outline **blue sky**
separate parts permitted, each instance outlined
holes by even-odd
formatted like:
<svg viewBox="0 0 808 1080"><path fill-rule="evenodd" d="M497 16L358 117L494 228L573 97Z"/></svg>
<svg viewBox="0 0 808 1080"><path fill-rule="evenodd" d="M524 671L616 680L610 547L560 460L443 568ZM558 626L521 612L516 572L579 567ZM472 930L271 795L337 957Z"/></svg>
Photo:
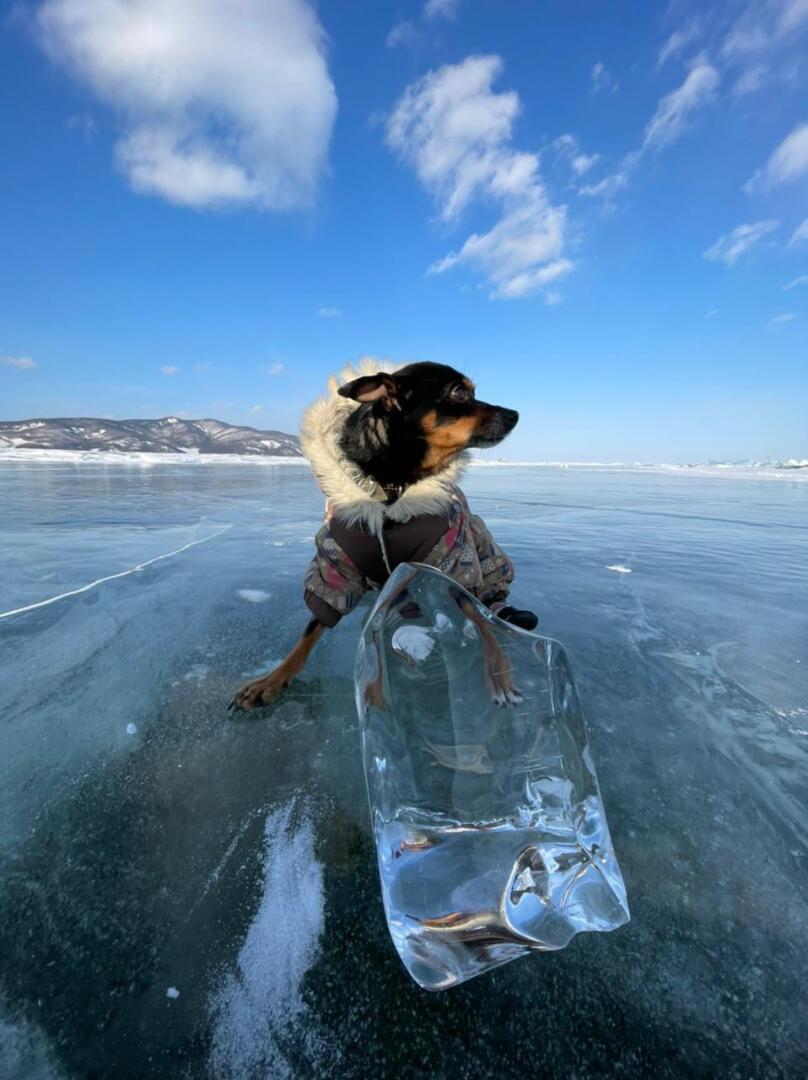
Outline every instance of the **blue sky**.
<svg viewBox="0 0 808 1080"><path fill-rule="evenodd" d="M352 0L313 7L301 0L53 0L15 6L0 26L0 251L0 417L202 415L293 432L302 407L322 389L327 373L362 355L444 361L472 374L484 399L520 408L523 420L500 454L511 459L658 461L808 455L808 2L802 0L715 4L434 0L392 3Z"/></svg>

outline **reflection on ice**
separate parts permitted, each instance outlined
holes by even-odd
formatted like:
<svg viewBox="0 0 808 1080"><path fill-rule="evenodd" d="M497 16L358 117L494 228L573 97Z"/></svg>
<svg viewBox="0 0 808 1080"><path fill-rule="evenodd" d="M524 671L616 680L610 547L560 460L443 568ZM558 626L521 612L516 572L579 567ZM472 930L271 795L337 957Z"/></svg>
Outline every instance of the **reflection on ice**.
<svg viewBox="0 0 808 1080"><path fill-rule="evenodd" d="M433 990L447 988L531 950L561 949L581 930L611 930L629 919L623 880L614 855L585 734L579 700L564 651L557 642L514 629L499 620L448 577L430 568L402 566L390 578L367 622L357 657L356 687L366 773L386 913L393 940L408 971L421 986Z"/></svg>

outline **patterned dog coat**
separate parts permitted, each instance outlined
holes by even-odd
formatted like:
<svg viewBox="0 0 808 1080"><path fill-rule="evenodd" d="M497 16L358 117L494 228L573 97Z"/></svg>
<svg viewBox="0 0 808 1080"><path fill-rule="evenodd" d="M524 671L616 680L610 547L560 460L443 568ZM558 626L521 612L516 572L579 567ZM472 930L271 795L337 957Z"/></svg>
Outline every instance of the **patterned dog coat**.
<svg viewBox="0 0 808 1080"><path fill-rule="evenodd" d="M367 362L357 371L347 369L339 380L330 380L328 393L305 412L301 429L301 444L327 500L325 521L316 537L316 552L305 577L305 603L323 625L333 626L355 607L368 590L378 590L401 562L425 563L447 574L496 612L505 603L514 574L512 562L494 540L481 518L473 514L457 482L464 463L462 454L439 473L409 486L391 506L383 489L343 455L339 442L345 422L358 403L337 394L337 388L359 375L373 373L379 367Z"/></svg>

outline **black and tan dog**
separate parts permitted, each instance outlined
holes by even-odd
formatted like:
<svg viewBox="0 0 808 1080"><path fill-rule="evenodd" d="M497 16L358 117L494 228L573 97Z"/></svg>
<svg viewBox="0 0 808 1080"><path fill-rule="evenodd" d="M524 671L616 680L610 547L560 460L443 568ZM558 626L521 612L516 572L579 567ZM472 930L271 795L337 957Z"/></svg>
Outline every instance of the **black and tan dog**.
<svg viewBox="0 0 808 1080"><path fill-rule="evenodd" d="M327 396L314 404L304 416L300 441L326 498L326 521L316 537L316 552L306 576L304 599L312 616L300 640L276 669L240 688L230 707L247 710L270 704L303 668L320 635L355 607L367 590L380 588L394 568L403 562L426 563L451 576L502 618L527 630L536 626L536 615L512 608L505 602L514 574L511 562L493 539L481 519L472 514L457 483L467 448L494 446L510 433L518 421L518 412L478 400L472 381L449 366L426 362L411 364L394 371L382 371L371 361L359 371L346 371L341 382L332 379ZM503 705L518 699L509 664L484 618L477 618L486 654L485 680L492 698Z"/></svg>

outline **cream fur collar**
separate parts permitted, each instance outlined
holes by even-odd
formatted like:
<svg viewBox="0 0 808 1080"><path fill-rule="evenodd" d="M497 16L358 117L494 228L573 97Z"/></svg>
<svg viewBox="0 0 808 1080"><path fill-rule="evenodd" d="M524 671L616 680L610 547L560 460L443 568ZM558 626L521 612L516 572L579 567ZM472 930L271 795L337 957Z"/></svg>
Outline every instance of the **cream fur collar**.
<svg viewBox="0 0 808 1080"><path fill-rule="evenodd" d="M461 455L438 474L417 482L405 489L396 502L389 506L385 505L385 492L375 481L365 476L357 466L345 458L339 447L339 440L348 417L358 406L358 402L337 395L338 387L357 377L385 370L393 372L396 366L384 365L371 358L364 358L356 368L346 367L338 378L333 376L329 379L327 395L318 399L304 413L300 432L301 446L327 499L327 512L335 512L349 525L363 523L372 533L380 534L385 520L403 522L419 516L444 512L447 507L465 464L465 455Z"/></svg>

